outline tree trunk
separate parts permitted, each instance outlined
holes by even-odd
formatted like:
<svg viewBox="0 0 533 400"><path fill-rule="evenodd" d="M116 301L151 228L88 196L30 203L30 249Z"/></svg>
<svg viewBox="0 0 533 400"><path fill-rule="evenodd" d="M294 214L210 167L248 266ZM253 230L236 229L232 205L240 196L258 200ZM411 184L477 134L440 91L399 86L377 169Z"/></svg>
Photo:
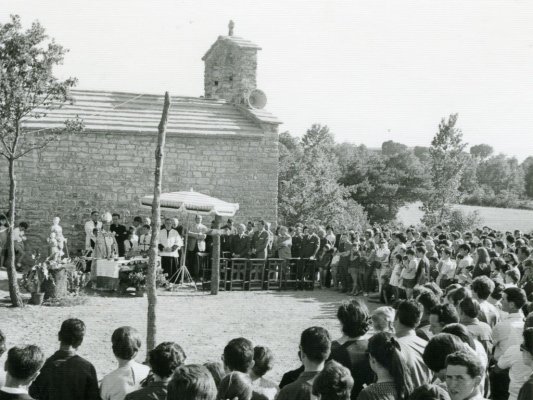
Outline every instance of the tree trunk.
<svg viewBox="0 0 533 400"><path fill-rule="evenodd" d="M217 231L217 233L213 235L212 263L211 278L211 295L217 295L219 290L220 266L220 235ZM218 230L220 226L221 217L216 214L214 222L214 229Z"/></svg>
<svg viewBox="0 0 533 400"><path fill-rule="evenodd" d="M148 269L146 283L148 300L147 323L147 353L155 348L157 328L156 323L157 298L156 285L156 274L158 250L159 239L158 234L161 227L160 202L164 156L164 150L166 138L166 128L170 103L169 93L166 91L161 120L158 129L158 142L155 154L156 163L154 185L154 194L152 206L152 232L150 244Z"/></svg>
<svg viewBox="0 0 533 400"><path fill-rule="evenodd" d="M10 157L9 162L9 177L10 181L9 200L9 223L7 243L7 248L8 252L7 257L7 269L9 290L11 302L14 307L23 307L24 305L20 293L17 280L17 273L15 265L16 262L15 257L15 248L14 243L13 230L15 227L15 210L16 190L15 165L14 167L15 159Z"/></svg>

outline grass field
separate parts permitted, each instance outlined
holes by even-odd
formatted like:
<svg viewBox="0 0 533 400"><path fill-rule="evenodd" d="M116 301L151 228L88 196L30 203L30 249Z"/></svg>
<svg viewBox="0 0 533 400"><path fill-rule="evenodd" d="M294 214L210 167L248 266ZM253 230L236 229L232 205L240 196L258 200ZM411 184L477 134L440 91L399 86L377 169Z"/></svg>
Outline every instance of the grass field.
<svg viewBox="0 0 533 400"><path fill-rule="evenodd" d="M193 291L175 292L162 292L158 299L158 326L157 341L174 341L180 344L187 353L187 363L204 363L208 361L219 361L225 344L231 339L242 336L248 338L256 345L264 345L271 348L276 358L274 368L268 375L278 382L283 373L300 365L297 355L300 332L311 326L321 326L327 329L334 339L342 336L336 316L337 307L347 296L326 289L313 291L253 292L223 292L216 296ZM48 357L58 348L57 335L61 322L66 318L75 317L84 320L87 326L86 339L80 348L80 354L93 362L100 378L115 368L115 361L111 348L110 338L113 330L120 326L130 325L138 329L145 338L147 299L143 298L89 296L86 304L66 308L39 306L28 306L23 309L9 308L5 300L0 306L0 329L6 334L8 346L33 343L40 345ZM5 271L0 271L0 300L8 295ZM143 360L146 353L142 350L137 359Z"/></svg>
<svg viewBox="0 0 533 400"><path fill-rule="evenodd" d="M526 233L533 231L533 210L508 209L500 208L462 205L455 205L456 208L468 213L474 211L478 211L483 221L482 225L486 225L494 229L503 231L519 229ZM423 212L419 210L420 203L413 203L408 206L401 208L398 214L398 220L407 225L417 225L423 216Z"/></svg>

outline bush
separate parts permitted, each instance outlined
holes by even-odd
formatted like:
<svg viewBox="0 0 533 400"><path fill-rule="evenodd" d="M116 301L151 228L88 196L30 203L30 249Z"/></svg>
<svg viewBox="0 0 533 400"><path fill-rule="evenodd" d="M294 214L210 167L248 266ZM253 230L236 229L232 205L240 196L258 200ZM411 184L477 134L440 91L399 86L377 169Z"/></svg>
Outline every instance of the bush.
<svg viewBox="0 0 533 400"><path fill-rule="evenodd" d="M451 230L454 231L464 232L480 226L484 223L478 211L475 211L467 213L457 209L453 209L448 217L447 223Z"/></svg>

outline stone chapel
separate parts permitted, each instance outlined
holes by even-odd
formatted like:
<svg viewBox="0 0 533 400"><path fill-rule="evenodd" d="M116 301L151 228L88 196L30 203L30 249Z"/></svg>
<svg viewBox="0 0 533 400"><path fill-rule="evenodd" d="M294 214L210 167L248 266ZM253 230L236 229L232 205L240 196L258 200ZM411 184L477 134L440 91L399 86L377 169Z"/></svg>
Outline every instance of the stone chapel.
<svg viewBox="0 0 533 400"><path fill-rule="evenodd" d="M73 102L48 114L45 118L25 122L27 128L41 130L63 126L65 120L80 117L86 126L83 132L64 136L41 151L30 153L17 162L17 222L26 221L30 224L28 242L30 248L45 247L53 217L59 215L71 254L83 248L84 237L83 226L93 210L121 213L123 223L129 224L135 215L150 216L150 210L141 208L139 198L153 192L157 130L163 107L163 95L85 90L71 90ZM172 96L168 120L162 191L170 192L190 189L241 204L235 219L238 223L261 218L274 222L277 218L278 161L278 119L263 109L250 106L247 97L256 88L257 54L260 47L249 41L233 35L233 24L230 23L229 35L218 38L201 60L205 62L204 94L201 98ZM7 208L8 185L0 185L0 197ZM0 161L0 175L7 177L7 162Z"/></svg>

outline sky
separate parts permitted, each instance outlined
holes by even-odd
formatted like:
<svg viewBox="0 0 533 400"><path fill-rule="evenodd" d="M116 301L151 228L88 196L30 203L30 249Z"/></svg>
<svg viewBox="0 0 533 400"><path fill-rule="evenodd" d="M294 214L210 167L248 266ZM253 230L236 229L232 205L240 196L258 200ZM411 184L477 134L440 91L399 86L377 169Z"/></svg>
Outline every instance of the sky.
<svg viewBox="0 0 533 400"><path fill-rule="evenodd" d="M263 47L258 56L257 86L267 94L266 108L284 122L279 129L300 136L314 123L327 124L338 141L380 147L383 141L393 140L412 146L429 146L441 119L453 113L459 113L458 125L469 145L488 143L499 153L504 153L522 160L533 153L533 2L506 0L418 0L371 0L367 1L297 0L167 0L1 0L0 22L6 22L11 14L19 14L25 27L38 18L52 38L70 50L56 74L60 77L76 76L79 80L78 88L162 94L166 91L178 96L203 96L203 56L219 35L227 35L229 19L236 21L234 33Z"/></svg>

